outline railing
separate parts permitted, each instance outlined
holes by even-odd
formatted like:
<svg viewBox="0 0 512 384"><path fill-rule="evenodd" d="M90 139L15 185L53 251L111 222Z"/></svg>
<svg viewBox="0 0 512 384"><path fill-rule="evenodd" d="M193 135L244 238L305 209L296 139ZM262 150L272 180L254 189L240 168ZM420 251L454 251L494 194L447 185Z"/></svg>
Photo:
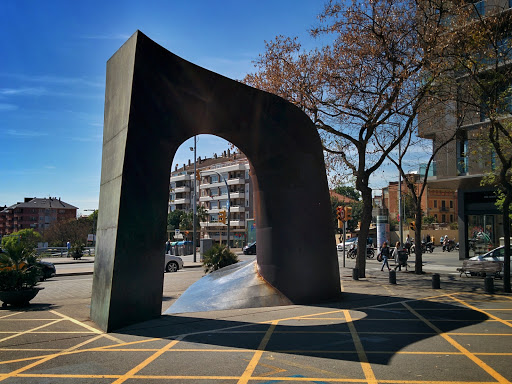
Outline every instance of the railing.
<svg viewBox="0 0 512 384"><path fill-rule="evenodd" d="M67 257L68 255L68 251L67 247L44 247L40 248L36 248L36 254L43 257ZM85 256L94 256L95 254L95 247L85 247L83 254Z"/></svg>

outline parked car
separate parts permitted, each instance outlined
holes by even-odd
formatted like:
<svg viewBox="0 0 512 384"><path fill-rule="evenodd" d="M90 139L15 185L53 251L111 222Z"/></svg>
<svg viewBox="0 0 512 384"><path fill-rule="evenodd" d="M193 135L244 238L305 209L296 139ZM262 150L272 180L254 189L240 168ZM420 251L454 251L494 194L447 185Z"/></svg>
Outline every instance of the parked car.
<svg viewBox="0 0 512 384"><path fill-rule="evenodd" d="M243 247L243 253L246 255L255 255L256 253L256 242L253 242Z"/></svg>
<svg viewBox="0 0 512 384"><path fill-rule="evenodd" d="M344 243L340 243L336 245L337 251L343 251L343 249L344 247L346 251L350 250L355 243L357 243L357 237L352 237L354 238L346 239Z"/></svg>
<svg viewBox="0 0 512 384"><path fill-rule="evenodd" d="M165 257L164 268L166 272L175 272L183 268L184 264L182 259L181 257L168 254L165 254Z"/></svg>
<svg viewBox="0 0 512 384"><path fill-rule="evenodd" d="M484 254L475 256L470 258L469 257L469 261L483 261L500 262L504 263L504 255L505 251L504 246L500 246ZM511 254L512 252L512 245L511 247ZM471 273L472 276L475 273ZM512 272L511 270L511 274L512 276Z"/></svg>
<svg viewBox="0 0 512 384"><path fill-rule="evenodd" d="M469 259L469 260L478 261L493 261L497 262L499 261L504 262L504 255L505 251L504 246L500 246L484 254L475 256ZM512 245L511 247L511 253L512 251Z"/></svg>

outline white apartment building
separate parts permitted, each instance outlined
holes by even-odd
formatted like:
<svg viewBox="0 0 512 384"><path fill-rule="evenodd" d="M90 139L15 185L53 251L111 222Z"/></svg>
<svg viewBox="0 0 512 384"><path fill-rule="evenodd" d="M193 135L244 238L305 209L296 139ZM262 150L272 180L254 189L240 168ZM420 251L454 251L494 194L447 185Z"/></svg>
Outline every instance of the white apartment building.
<svg viewBox="0 0 512 384"><path fill-rule="evenodd" d="M248 219L253 219L252 186L250 179L250 166L247 158L241 153L231 154L228 149L219 157L214 154L214 158L198 159L196 166L200 178L197 182L198 205L204 207L208 214L206 220L200 222L200 238L209 238L217 242L227 242L227 223L219 222L219 213L225 211L228 218L228 189L230 202L229 212L230 224L230 244L235 247L240 247L247 242L247 231ZM176 210L189 211L193 209L193 184L196 179L194 175L194 164L189 162L189 166L185 165L171 173L171 183L169 207L169 212Z"/></svg>

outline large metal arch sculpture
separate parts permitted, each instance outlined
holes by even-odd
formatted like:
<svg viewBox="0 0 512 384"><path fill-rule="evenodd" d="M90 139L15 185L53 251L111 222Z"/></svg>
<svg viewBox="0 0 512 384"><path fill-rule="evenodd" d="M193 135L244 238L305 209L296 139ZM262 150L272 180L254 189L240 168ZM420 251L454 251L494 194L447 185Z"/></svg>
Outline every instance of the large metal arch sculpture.
<svg viewBox="0 0 512 384"><path fill-rule="evenodd" d="M176 150L186 139L199 134L212 134L226 139L242 150L249 159L255 172L253 176L258 249L257 262L260 276L296 304L315 303L337 299L340 295L340 280L322 148L316 128L302 111L279 97L247 86L197 66L176 56L137 31L108 61L107 68L103 146L97 239L91 306L91 319L107 332L161 315L163 283L163 256L171 163Z"/></svg>

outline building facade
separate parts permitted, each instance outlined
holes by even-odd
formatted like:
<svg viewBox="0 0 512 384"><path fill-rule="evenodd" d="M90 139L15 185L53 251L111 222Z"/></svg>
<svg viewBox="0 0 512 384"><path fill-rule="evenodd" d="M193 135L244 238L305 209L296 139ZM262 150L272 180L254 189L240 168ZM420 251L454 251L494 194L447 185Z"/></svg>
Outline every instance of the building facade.
<svg viewBox="0 0 512 384"><path fill-rule="evenodd" d="M500 240L503 236L502 214L495 205L497 199L493 186L482 186L481 181L486 174L494 168L496 158L492 151L484 151L478 138L479 130L487 128L490 122L485 100L469 99L475 96L469 93L471 77L464 73L455 72L453 76L457 91L457 99L441 105L428 105L420 115L419 136L432 140L434 150L439 149L435 158L436 174L429 178L429 189L442 191L449 189L457 191L457 201L452 203L453 199L441 196L437 200L437 207L429 205L429 209L438 209L438 217L453 205L457 210L457 217L460 247L459 255L461 259L484 253L500 245ZM512 35L510 26L502 25L502 39L496 47L506 53L500 58L483 57L480 52L472 56L479 57L477 64L483 70L475 70L473 77L480 76L484 78L492 65L493 71L510 73L510 59ZM470 22L477 23L489 16L500 18L511 13L512 1L508 0L473 1L474 12L479 15ZM501 112L503 120L509 118L512 111L512 97L509 97ZM504 76L499 88L512 90L512 79ZM446 139L456 133L456 139L445 145Z"/></svg>
<svg viewBox="0 0 512 384"><path fill-rule="evenodd" d="M421 203L421 207L424 216L433 217L436 223L443 225L448 225L452 223L457 223L458 220L457 191L449 188L437 188L429 183L427 183L426 189L422 196ZM399 194L398 189L398 182L390 182L388 186L382 189L383 207L388 209L390 220L399 220L398 198ZM408 211L405 205L409 202L406 197L408 194L408 187L402 182L402 212ZM420 175L416 174L411 174L407 176L413 178L416 186L421 188Z"/></svg>
<svg viewBox="0 0 512 384"><path fill-rule="evenodd" d="M46 198L25 198L23 202L19 202L9 207L4 206L0 213L0 236L7 235L20 230L30 228L41 233L53 223L57 221L75 219L77 214L77 208L63 201L60 198L52 197Z"/></svg>
<svg viewBox="0 0 512 384"><path fill-rule="evenodd" d="M250 167L248 159L240 152L231 153L228 149L220 156L215 155L211 158L203 159L199 158L196 164L197 175L194 175L194 164L190 162L171 173L170 186L169 212L180 210L187 212L193 211L194 193L194 183L197 194L197 204L206 210L206 219L200 222L200 238L209 238L216 242L227 242L227 223L229 211L230 237L230 245L234 247L240 247L247 242L248 227L254 218L252 183L250 177ZM226 216L226 222L222 222L219 218L224 212Z"/></svg>

